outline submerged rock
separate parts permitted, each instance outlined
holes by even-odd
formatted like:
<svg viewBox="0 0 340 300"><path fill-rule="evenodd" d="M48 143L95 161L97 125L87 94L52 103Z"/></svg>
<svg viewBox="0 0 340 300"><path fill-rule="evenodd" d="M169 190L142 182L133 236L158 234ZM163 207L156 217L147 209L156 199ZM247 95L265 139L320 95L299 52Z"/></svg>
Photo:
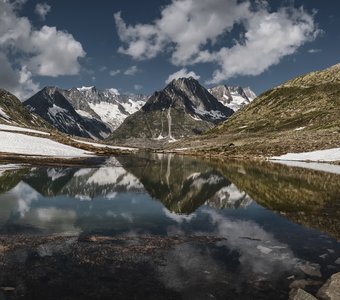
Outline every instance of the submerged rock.
<svg viewBox="0 0 340 300"><path fill-rule="evenodd" d="M295 289L299 288L303 289L307 286L320 286L324 283L320 281L310 280L309 278L308 280L304 279L299 279L301 280L296 280L292 282L289 286L290 289Z"/></svg>
<svg viewBox="0 0 340 300"><path fill-rule="evenodd" d="M331 277L321 288L317 293L317 297L323 300L339 300L340 298L340 272L331 276Z"/></svg>
<svg viewBox="0 0 340 300"><path fill-rule="evenodd" d="M300 288L299 288L291 291L290 295L289 300L317 300L317 298L316 298L302 289Z"/></svg>
<svg viewBox="0 0 340 300"><path fill-rule="evenodd" d="M309 263L311 264L305 264L300 266L300 270L304 273L309 276L316 277L320 277L322 276L320 270L320 265L316 264Z"/></svg>

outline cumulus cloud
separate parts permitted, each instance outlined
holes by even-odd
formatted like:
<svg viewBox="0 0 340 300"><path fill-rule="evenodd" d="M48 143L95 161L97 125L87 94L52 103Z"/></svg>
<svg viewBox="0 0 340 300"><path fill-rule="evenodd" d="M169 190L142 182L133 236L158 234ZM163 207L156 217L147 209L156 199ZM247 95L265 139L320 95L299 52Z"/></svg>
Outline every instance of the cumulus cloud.
<svg viewBox="0 0 340 300"><path fill-rule="evenodd" d="M0 1L0 58L1 62L0 79L0 86L12 92L20 98L24 99L31 95L39 88L39 84L33 81L35 75L56 77L63 75L74 75L79 73L80 69L79 58L85 57L85 52L79 42L75 40L73 36L66 32L57 30L55 27L44 26L39 29L34 28L31 23L26 17L22 17L17 14L20 7L17 2Z"/></svg>
<svg viewBox="0 0 340 300"><path fill-rule="evenodd" d="M111 70L109 73L110 76L114 76L118 75L121 71L122 70L117 69L115 70Z"/></svg>
<svg viewBox="0 0 340 300"><path fill-rule="evenodd" d="M172 74L170 74L165 82L166 84L170 83L173 79L182 78L184 77L185 78L193 77L194 79L199 80L200 78L200 76L196 74L196 73L192 71L189 71L185 68L183 68L178 71Z"/></svg>
<svg viewBox="0 0 340 300"><path fill-rule="evenodd" d="M75 40L71 34L65 32L59 31L54 27L43 26L40 31L32 31L30 38L30 48L35 51L35 55L27 62L32 71L39 75L56 77L62 75L75 75L79 73L80 69L78 58L85 56L85 53L80 43Z"/></svg>
<svg viewBox="0 0 340 300"><path fill-rule="evenodd" d="M47 19L46 18L46 16L51 10L51 6L46 3L38 3L35 7L35 13L43 20Z"/></svg>
<svg viewBox="0 0 340 300"><path fill-rule="evenodd" d="M314 15L300 8L288 7L282 7L273 12L265 0L256 2L248 0L240 2L236 0L172 0L171 4L162 8L161 17L148 24L127 25L119 12L114 15L118 34L123 45L117 50L138 60L154 58L161 53L170 53L172 64L180 66L185 66L200 63L213 63L218 65L218 69L214 72L211 82L218 82L239 75L258 75L273 65L278 64L282 58L295 52L303 44L314 39L320 33L314 21ZM239 38L229 47L223 46L223 42L227 40L236 25L242 25L243 31Z"/></svg>
<svg viewBox="0 0 340 300"><path fill-rule="evenodd" d="M135 75L140 71L137 66L134 66L136 65L130 67L124 71L124 75L133 76Z"/></svg>

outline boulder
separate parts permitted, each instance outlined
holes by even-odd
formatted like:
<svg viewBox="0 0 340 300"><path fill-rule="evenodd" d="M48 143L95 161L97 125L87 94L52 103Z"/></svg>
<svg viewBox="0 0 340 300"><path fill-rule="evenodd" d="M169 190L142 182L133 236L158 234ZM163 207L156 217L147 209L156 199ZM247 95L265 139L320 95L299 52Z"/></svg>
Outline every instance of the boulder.
<svg viewBox="0 0 340 300"><path fill-rule="evenodd" d="M330 279L321 287L317 294L317 298L324 300L340 300L340 272L332 275Z"/></svg>

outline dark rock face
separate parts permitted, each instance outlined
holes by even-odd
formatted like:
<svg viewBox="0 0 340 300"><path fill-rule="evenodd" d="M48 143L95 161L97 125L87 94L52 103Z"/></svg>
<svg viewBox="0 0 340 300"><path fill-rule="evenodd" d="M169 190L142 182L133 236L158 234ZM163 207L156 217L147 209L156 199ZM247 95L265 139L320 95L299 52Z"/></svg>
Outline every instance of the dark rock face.
<svg viewBox="0 0 340 300"><path fill-rule="evenodd" d="M141 138L152 138L160 140L172 140L184 137L200 134L226 119L233 114L232 110L221 103L194 79L192 77L173 80L164 90L156 92L151 96L142 109L129 117L123 123L112 135L111 139Z"/></svg>
<svg viewBox="0 0 340 300"><path fill-rule="evenodd" d="M24 105L32 112L36 113L56 128L62 132L72 135L89 138L104 138L111 130L102 122L96 119L90 119L79 115L63 94L63 91L53 87L47 87L42 90L24 102Z"/></svg>

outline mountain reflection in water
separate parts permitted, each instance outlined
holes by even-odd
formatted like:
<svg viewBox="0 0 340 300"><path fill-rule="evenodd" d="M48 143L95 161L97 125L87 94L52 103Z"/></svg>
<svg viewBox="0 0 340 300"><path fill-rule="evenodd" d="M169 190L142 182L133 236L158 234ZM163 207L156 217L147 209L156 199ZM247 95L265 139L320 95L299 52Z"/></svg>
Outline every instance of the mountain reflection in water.
<svg viewBox="0 0 340 300"><path fill-rule="evenodd" d="M309 274L300 270L307 269L325 278L336 271L340 271L340 266L334 263L340 255L340 244L335 240L340 238L340 181L337 175L267 163L205 161L187 157L158 154L110 158L105 165L98 168L75 168L27 167L9 170L0 167L0 235L54 235L73 236L98 235L110 237L141 237L149 236L172 237L208 236L220 238L215 244L197 245L189 242L177 243L162 253L162 260L166 262L158 265L150 262L164 288L180 293L185 298L205 299L211 288L226 289L226 282L233 291L222 295L235 295L244 284L256 287L256 293L267 288L274 292L278 287L274 284L292 275L303 278ZM65 251L76 241L71 238L67 247L45 248L42 253ZM282 298L287 297L287 284L282 286ZM267 282L266 287L259 287L263 282ZM268 293L268 300L273 295Z"/></svg>

